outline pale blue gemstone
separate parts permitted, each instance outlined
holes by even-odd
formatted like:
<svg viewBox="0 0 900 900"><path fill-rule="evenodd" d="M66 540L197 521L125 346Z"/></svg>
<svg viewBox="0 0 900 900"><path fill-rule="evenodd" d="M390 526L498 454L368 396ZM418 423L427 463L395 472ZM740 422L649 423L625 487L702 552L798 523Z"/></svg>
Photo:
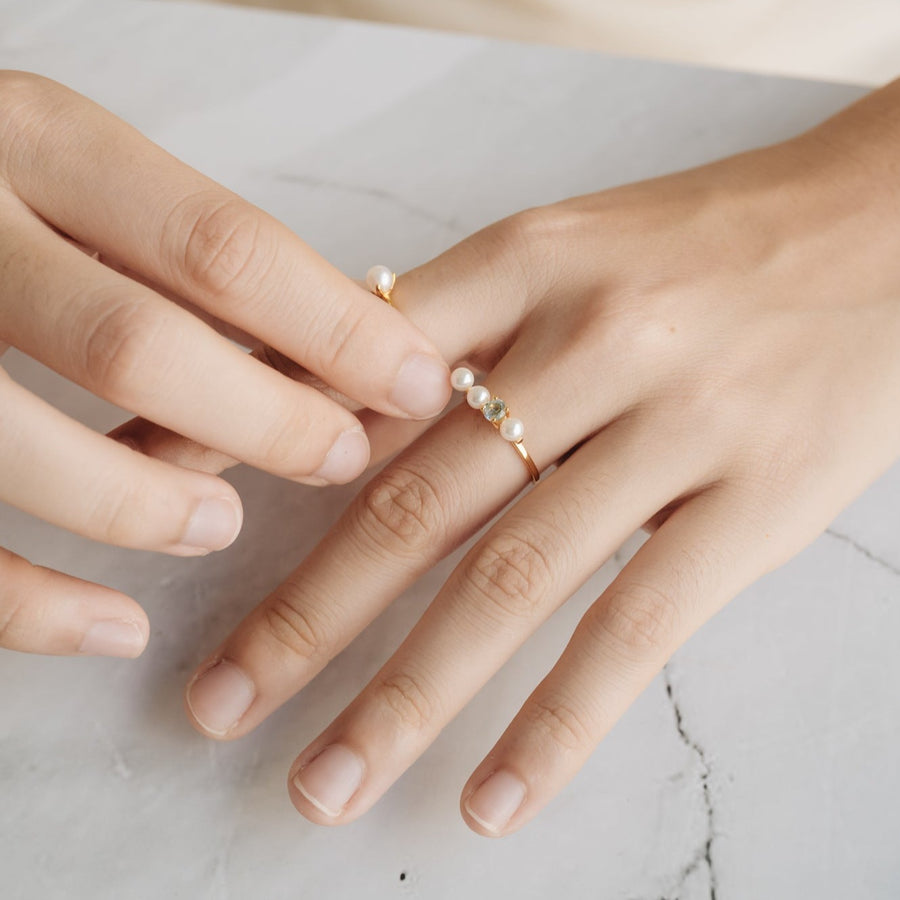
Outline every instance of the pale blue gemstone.
<svg viewBox="0 0 900 900"><path fill-rule="evenodd" d="M501 420L507 415L508 411L505 402L498 398L494 398L482 407L482 411L485 418L490 422L497 422Z"/></svg>

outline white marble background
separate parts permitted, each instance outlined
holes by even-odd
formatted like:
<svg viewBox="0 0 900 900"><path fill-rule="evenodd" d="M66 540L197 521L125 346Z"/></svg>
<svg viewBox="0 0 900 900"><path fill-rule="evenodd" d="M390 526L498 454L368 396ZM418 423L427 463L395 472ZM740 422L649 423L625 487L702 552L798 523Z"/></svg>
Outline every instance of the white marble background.
<svg viewBox="0 0 900 900"><path fill-rule="evenodd" d="M802 555L743 594L683 648L558 799L522 833L497 842L470 834L457 814L458 793L467 775L562 648L577 618L628 555L613 560L503 669L372 812L353 825L331 830L306 823L288 803L284 778L292 758L360 688L400 640L453 564L449 559L403 597L302 693L253 734L231 745L206 741L188 726L181 709L182 685L195 664L310 548L354 492L352 487L316 492L241 468L232 475L246 504L246 530L231 550L203 560L179 560L99 546L0 507L0 542L40 562L129 591L147 607L153 623L151 643L140 661L47 658L0 652L0 897L16 898L544 898L554 895L615 900L747 900L900 897L900 468L893 469ZM401 270L439 251L468 232L516 208L668 171L791 135L857 97L860 89L764 78L295 16L133 0L0 0L0 67L31 69L58 78L104 103L180 156L279 216L327 257L356 276L377 260ZM123 414L12 353L8 367L27 384L99 429L118 423Z"/></svg>

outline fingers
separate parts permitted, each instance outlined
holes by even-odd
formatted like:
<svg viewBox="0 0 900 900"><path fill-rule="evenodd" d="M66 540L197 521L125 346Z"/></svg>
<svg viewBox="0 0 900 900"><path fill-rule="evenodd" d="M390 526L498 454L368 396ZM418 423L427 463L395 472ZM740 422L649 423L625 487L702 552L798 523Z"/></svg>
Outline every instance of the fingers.
<svg viewBox="0 0 900 900"><path fill-rule="evenodd" d="M248 617L200 669L187 691L187 711L196 725L210 735L230 738L246 733L304 685L366 625L416 579L488 521L530 479L518 455L477 412L464 404L453 410L370 482L304 563ZM511 353L486 381L526 421L539 422L539 410L551 407L559 385L553 365L525 393L521 390L523 367L531 363ZM590 417L575 405L560 408L555 428L536 428L527 437L529 453L544 467L593 425ZM594 415L610 417L621 399L610 397L606 411L594 400ZM233 703L225 701L232 684L238 686Z"/></svg>
<svg viewBox="0 0 900 900"><path fill-rule="evenodd" d="M754 552L766 535L752 533L748 522L735 515L735 498L725 490L713 489L687 503L667 519L583 618L559 662L536 689L463 788L461 802L463 814L472 829L493 837L514 832L537 814L578 771L592 751L675 651L702 623L757 576L763 567Z"/></svg>
<svg viewBox="0 0 900 900"><path fill-rule="evenodd" d="M205 474L186 471L143 456L80 425L30 393L0 372L0 500L55 524L100 541L128 547L163 551L182 556L199 555L228 546L239 532L242 517L240 501L234 489L224 481Z"/></svg>
<svg viewBox="0 0 900 900"><path fill-rule="evenodd" d="M693 461L659 466L664 450L653 447L655 431L648 423L621 419L609 426L559 470L505 514L464 558L409 636L357 699L299 756L293 768L292 797L299 810L317 822L350 821L365 812L435 738L439 732L527 638L650 514L696 477ZM348 764L354 760L365 775L349 793L339 793L351 780L329 774L335 746ZM320 754L327 759L326 777L321 773Z"/></svg>
<svg viewBox="0 0 900 900"><path fill-rule="evenodd" d="M113 590L50 570L33 566L26 560L0 547L0 647L10 650L59 655L99 655L136 658L148 641L149 626L145 612L132 599Z"/></svg>
<svg viewBox="0 0 900 900"><path fill-rule="evenodd" d="M341 482L353 479L368 462L368 444L354 415L310 387L291 382L235 347L189 313L86 256L43 226L32 214L0 206L0 264L5 276L0 291L4 300L0 336L95 393L202 444L279 475L305 480Z"/></svg>
<svg viewBox="0 0 900 900"><path fill-rule="evenodd" d="M403 316L340 274L280 223L166 153L106 110L52 81L19 73L2 74L0 117L15 133L14 152L0 158L0 168L14 191L33 209L59 229L198 306L252 334L299 361L340 390L387 414L426 418L437 414L449 398L447 366L430 341Z"/></svg>
<svg viewBox="0 0 900 900"><path fill-rule="evenodd" d="M303 563L254 611L199 668L186 690L186 711L196 726L210 736L232 738L247 733L305 684L408 586L497 512L526 479L514 457L497 467L498 477L489 482L471 478L467 459L451 454L449 463L445 460L448 444L462 448L467 440L475 453L484 434L468 409L456 409L369 483ZM483 449L496 460L496 451L512 454L510 447L497 447L498 435L489 434L491 446Z"/></svg>
<svg viewBox="0 0 900 900"><path fill-rule="evenodd" d="M124 442L145 455L179 466L194 470L218 474L238 463L236 459L141 418L136 418L122 424L108 434L111 438ZM369 467L373 467L408 446L434 424L436 420L405 420L387 416L370 410L362 410L357 416L368 438L370 449Z"/></svg>

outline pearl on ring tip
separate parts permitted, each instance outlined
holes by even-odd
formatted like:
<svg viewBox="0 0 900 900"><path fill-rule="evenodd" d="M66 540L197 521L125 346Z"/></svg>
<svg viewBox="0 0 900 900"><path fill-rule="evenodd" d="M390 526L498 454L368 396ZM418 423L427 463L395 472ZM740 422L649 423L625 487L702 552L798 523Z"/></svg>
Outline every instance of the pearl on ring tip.
<svg viewBox="0 0 900 900"><path fill-rule="evenodd" d="M393 289L396 278L395 273L385 265L374 265L368 271L366 275L366 284L370 291L374 292L378 289L381 293L388 294Z"/></svg>
<svg viewBox="0 0 900 900"><path fill-rule="evenodd" d="M467 390L466 399L469 406L475 409L479 409L489 402L491 398L490 392L484 385L474 385Z"/></svg>
<svg viewBox="0 0 900 900"><path fill-rule="evenodd" d="M525 428L522 420L514 417L506 417L502 422L499 428L500 434L506 440L513 443L520 441L524 438Z"/></svg>
<svg viewBox="0 0 900 900"><path fill-rule="evenodd" d="M472 371L464 367L459 367L452 372L450 377L452 389L459 391L468 391L474 384L475 379Z"/></svg>

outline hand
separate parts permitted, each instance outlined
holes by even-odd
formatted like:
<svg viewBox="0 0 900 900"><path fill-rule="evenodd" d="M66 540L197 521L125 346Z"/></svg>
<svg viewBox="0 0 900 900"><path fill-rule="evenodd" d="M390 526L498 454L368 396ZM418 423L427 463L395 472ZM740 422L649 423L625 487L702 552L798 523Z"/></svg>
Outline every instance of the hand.
<svg viewBox="0 0 900 900"><path fill-rule="evenodd" d="M271 345L304 365L337 389L386 415L420 417L435 415L448 400L447 366L427 338L401 315L338 273L278 222L165 153L110 113L54 82L26 73L0 72L0 354L10 344L106 399L229 456L303 482L348 482L366 467L370 450L360 422L343 406L313 388L296 383L240 350L215 330ZM224 480L155 460L88 430L17 385L0 368L0 500L89 537L124 546L192 556L228 546L241 528L241 506L236 492ZM0 647L49 653L99 653L134 657L144 648L148 632L146 615L133 600L111 590L39 568L0 548Z"/></svg>
<svg viewBox="0 0 900 900"><path fill-rule="evenodd" d="M800 550L848 502L892 462L900 450L900 228L894 160L900 137L900 82L794 140L685 172L522 213L480 232L397 282L397 307L434 336L445 355L488 373L479 379L526 424L525 445L543 470L575 446L575 452L503 514L469 551L410 634L358 697L297 757L289 776L290 797L302 814L323 825L348 823L368 810L504 661L643 523L653 534L580 622L567 648L462 789L462 813L470 826L484 835L505 835L529 821L563 786L677 647L741 589ZM245 735L304 685L410 583L495 516L529 480L521 459L478 412L461 403L374 477L312 554L200 666L186 693L187 713L205 734L228 739Z"/></svg>

